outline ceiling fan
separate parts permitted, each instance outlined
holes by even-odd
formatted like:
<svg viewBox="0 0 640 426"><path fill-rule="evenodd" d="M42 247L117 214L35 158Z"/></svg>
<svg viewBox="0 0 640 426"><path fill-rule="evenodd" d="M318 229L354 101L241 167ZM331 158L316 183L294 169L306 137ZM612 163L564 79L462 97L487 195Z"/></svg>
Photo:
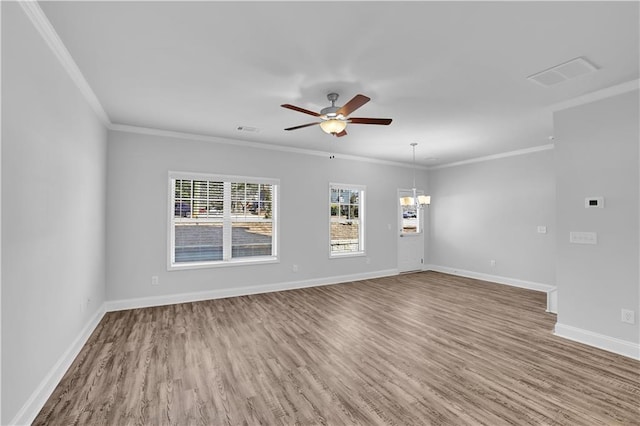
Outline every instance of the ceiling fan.
<svg viewBox="0 0 640 426"><path fill-rule="evenodd" d="M316 125L320 125L322 130L337 137L345 136L347 133L345 129L348 123L359 124L389 125L393 119L371 118L363 118L349 117L350 114L368 102L370 98L360 94L355 95L351 100L341 107L336 106L335 103L339 96L337 93L330 93L326 96L331 103L330 107L323 108L319 113L289 104L283 104L282 107L318 117L322 120L318 122L310 123L284 129L288 131Z"/></svg>

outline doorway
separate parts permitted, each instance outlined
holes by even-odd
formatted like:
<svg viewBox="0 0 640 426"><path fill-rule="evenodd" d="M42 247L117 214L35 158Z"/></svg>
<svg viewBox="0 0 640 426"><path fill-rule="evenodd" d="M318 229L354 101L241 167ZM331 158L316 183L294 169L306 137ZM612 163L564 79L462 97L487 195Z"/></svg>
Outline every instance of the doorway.
<svg viewBox="0 0 640 426"><path fill-rule="evenodd" d="M397 198L398 236L398 269L399 273L403 273L422 270L424 262L424 208L417 208L412 205L401 205L400 200L406 197L413 197L413 190L399 189ZM417 195L424 195L421 191Z"/></svg>

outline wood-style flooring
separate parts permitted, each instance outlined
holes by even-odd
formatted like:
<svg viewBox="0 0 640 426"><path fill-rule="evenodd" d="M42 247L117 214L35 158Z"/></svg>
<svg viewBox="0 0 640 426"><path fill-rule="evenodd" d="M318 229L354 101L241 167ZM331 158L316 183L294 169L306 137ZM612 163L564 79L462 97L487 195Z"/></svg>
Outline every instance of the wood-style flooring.
<svg viewBox="0 0 640 426"><path fill-rule="evenodd" d="M546 294L433 272L424 272L322 287L107 313L36 419L34 425L477 425L640 425L640 362L553 336L555 315L545 312Z"/></svg>

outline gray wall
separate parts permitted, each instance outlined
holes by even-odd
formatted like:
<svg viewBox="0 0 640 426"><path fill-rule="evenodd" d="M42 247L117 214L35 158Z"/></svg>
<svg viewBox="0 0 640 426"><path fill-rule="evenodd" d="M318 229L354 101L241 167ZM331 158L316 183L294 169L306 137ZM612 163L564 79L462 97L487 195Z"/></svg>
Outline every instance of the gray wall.
<svg viewBox="0 0 640 426"><path fill-rule="evenodd" d="M638 343L640 334L638 314L640 310L639 277L639 131L638 90L555 113L557 192L557 253L558 323L564 325L626 341ZM582 231L597 232L598 245L569 244L570 231ZM605 197L605 209L585 209L584 197L601 196ZM634 310L636 314L636 325L621 323L621 308Z"/></svg>
<svg viewBox="0 0 640 426"><path fill-rule="evenodd" d="M428 175L429 191L432 196L432 203L429 209L430 231L428 261L431 265L542 284L553 285L555 281L555 195L553 149L538 152L431 170ZM539 225L547 226L547 234L536 233ZM495 267L491 266L490 260L495 260Z"/></svg>
<svg viewBox="0 0 640 426"><path fill-rule="evenodd" d="M397 267L397 189L409 187L413 176L410 168L255 148L231 141L202 141L105 130L90 107L17 4L2 1L2 251L1 424L11 421L106 301L120 300L292 282L389 271ZM432 201L429 211L428 262L435 265L546 284L559 283L559 323L630 342L639 342L639 260L638 91L556 113L557 152L546 151L418 173L419 188L428 183ZM281 178L280 263L275 264L167 272L167 172L171 170ZM367 257L328 259L328 182L367 185ZM579 246L567 244L570 230L597 231L600 240L598 246ZM592 195L606 196L605 210L584 210L583 198ZM621 324L619 311L623 307L636 311L636 325ZM160 286L151 286L151 275L160 276ZM537 234L536 226L547 225L548 234Z"/></svg>
<svg viewBox="0 0 640 426"><path fill-rule="evenodd" d="M6 424L13 418L71 344L105 300L105 241L106 131L50 50L16 2L2 2L2 391L2 423ZM91 301L83 310L79 304L90 297Z"/></svg>
<svg viewBox="0 0 640 426"><path fill-rule="evenodd" d="M209 141L183 139L118 131L110 131L108 144L107 253L107 299L114 301L186 293L211 291L319 279L330 277L372 273L397 269L397 188L411 186L413 173L411 168L367 162L302 154L250 147L238 142L215 139ZM167 271L168 174L169 170L275 178L280 179L280 263L246 266L233 266L193 270ZM366 257L329 259L328 182L366 185ZM159 286L151 286L151 276L159 276ZM418 174L418 182L424 182L427 173L423 171ZM298 272L291 271L294 264L299 266Z"/></svg>

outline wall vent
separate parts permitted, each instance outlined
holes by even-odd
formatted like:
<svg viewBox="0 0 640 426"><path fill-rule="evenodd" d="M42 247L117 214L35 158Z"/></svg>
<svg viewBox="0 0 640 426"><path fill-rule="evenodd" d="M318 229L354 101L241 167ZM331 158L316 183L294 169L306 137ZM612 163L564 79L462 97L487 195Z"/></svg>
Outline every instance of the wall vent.
<svg viewBox="0 0 640 426"><path fill-rule="evenodd" d="M591 63L584 58L579 57L532 75L527 78L543 86L548 87L576 77L590 73L598 69Z"/></svg>

